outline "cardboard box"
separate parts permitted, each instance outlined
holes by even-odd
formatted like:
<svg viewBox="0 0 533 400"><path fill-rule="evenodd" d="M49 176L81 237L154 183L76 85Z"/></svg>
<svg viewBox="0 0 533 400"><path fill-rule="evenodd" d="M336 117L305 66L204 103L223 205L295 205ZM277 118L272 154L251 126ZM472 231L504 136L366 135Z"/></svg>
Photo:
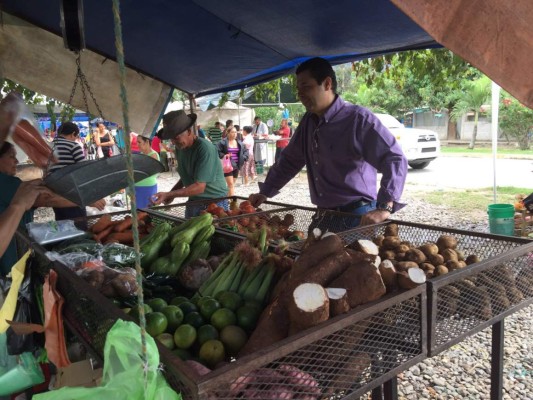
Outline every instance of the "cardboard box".
<svg viewBox="0 0 533 400"><path fill-rule="evenodd" d="M73 363L69 366L64 368L59 368L56 377L56 381L53 389L58 389L62 387L94 387L100 384L102 377L102 368L94 369L93 364L91 360L85 360Z"/></svg>

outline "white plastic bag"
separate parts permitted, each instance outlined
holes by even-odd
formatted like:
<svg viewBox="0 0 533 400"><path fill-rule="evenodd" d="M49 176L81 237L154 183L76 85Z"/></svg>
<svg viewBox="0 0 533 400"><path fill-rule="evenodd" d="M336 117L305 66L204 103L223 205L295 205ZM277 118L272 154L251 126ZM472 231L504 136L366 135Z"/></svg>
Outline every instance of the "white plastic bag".
<svg viewBox="0 0 533 400"><path fill-rule="evenodd" d="M85 232L77 228L72 220L63 220L59 221L52 221L41 223L37 223L33 222L26 224L30 236L39 244L46 244L80 236L85 234Z"/></svg>

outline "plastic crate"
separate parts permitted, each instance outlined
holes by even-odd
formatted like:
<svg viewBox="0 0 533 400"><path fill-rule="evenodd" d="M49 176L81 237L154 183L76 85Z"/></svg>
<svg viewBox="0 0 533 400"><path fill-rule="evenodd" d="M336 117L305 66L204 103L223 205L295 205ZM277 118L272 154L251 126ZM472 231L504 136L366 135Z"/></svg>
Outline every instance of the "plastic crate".
<svg viewBox="0 0 533 400"><path fill-rule="evenodd" d="M445 234L454 236L458 242L457 248L466 255L475 254L481 261L468 266L428 280L428 307L429 355L433 356L481 330L499 321L533 302L533 242L527 239L465 231L391 220L399 226L399 237L417 246L430 242L436 242L439 236ZM384 232L387 223L364 227L340 234L347 243L364 238L372 238Z"/></svg>

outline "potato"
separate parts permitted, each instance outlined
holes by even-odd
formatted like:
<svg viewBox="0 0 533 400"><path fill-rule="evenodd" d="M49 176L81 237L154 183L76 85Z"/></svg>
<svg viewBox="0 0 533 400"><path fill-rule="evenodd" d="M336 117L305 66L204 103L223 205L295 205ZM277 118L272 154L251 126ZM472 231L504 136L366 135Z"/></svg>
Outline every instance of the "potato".
<svg viewBox="0 0 533 400"><path fill-rule="evenodd" d="M436 265L440 265L444 264L445 261L443 256L439 254L433 254L429 256L428 257L428 261L432 264L436 266Z"/></svg>
<svg viewBox="0 0 533 400"><path fill-rule="evenodd" d="M460 262L453 260L448 260L450 261L446 261L445 266L449 271L454 271L452 270L460 269L461 268L461 264L458 263Z"/></svg>
<svg viewBox="0 0 533 400"><path fill-rule="evenodd" d="M433 264L426 262L424 262L419 264L419 267L427 273L429 272L433 272L436 268Z"/></svg>
<svg viewBox="0 0 533 400"><path fill-rule="evenodd" d="M394 223L389 223L385 228L384 236L390 236L397 237L398 235L399 229L398 225Z"/></svg>
<svg viewBox="0 0 533 400"><path fill-rule="evenodd" d="M470 264L478 263L480 261L478 256L474 254L467 256L465 261L467 265L472 265Z"/></svg>
<svg viewBox="0 0 533 400"><path fill-rule="evenodd" d="M377 235L373 240L373 241L377 246L381 247L383 243L384 237L383 235Z"/></svg>
<svg viewBox="0 0 533 400"><path fill-rule="evenodd" d="M405 244L401 244L396 248L396 252L399 253L407 253L410 249L411 248L407 245Z"/></svg>
<svg viewBox="0 0 533 400"><path fill-rule="evenodd" d="M438 246L436 244L432 243L427 243L417 248L420 250L425 254L427 258L430 258L431 255L435 255L438 254L439 250Z"/></svg>
<svg viewBox="0 0 533 400"><path fill-rule="evenodd" d="M383 241L382 247L386 250L391 250L396 248L399 246L401 242L399 237L395 236L386 236Z"/></svg>
<svg viewBox="0 0 533 400"><path fill-rule="evenodd" d="M440 276L448 273L449 271L447 267L443 265L437 265L439 266L435 267L435 276Z"/></svg>
<svg viewBox="0 0 533 400"><path fill-rule="evenodd" d="M445 262L452 260L453 261L458 261L458 257L456 252L452 249L444 249L441 253L442 256Z"/></svg>
<svg viewBox="0 0 533 400"><path fill-rule="evenodd" d="M385 259L390 260L394 260L396 257L396 253L392 250L385 250L381 249L379 254L382 259L385 260Z"/></svg>
<svg viewBox="0 0 533 400"><path fill-rule="evenodd" d="M396 265L396 269L399 271L406 271L411 268L418 268L418 264L414 262L410 261L402 261L404 262L400 262Z"/></svg>
<svg viewBox="0 0 533 400"><path fill-rule="evenodd" d="M443 235L438 238L438 239L436 243L439 249L439 253L446 249L455 249L457 246L457 242L456 238L450 235Z"/></svg>
<svg viewBox="0 0 533 400"><path fill-rule="evenodd" d="M412 261L418 264L426 261L426 257L424 253L421 250L417 249L410 249L412 250L408 250L405 254L405 260L410 261Z"/></svg>

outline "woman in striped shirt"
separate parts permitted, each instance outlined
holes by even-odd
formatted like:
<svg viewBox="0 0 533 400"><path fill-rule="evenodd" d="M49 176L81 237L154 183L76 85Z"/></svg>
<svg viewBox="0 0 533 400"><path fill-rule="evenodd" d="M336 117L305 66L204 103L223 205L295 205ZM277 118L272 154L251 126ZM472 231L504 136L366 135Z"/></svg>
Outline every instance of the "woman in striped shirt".
<svg viewBox="0 0 533 400"><path fill-rule="evenodd" d="M79 133L79 127L74 123L69 121L63 123L58 130L58 133L53 143L53 151L57 162L49 168L49 174L62 168L85 160L83 149L78 141ZM55 214L56 220L61 220L77 218L87 216L85 208L77 207L54 208L53 209ZM90 205L102 211L105 207L105 200L102 199Z"/></svg>

